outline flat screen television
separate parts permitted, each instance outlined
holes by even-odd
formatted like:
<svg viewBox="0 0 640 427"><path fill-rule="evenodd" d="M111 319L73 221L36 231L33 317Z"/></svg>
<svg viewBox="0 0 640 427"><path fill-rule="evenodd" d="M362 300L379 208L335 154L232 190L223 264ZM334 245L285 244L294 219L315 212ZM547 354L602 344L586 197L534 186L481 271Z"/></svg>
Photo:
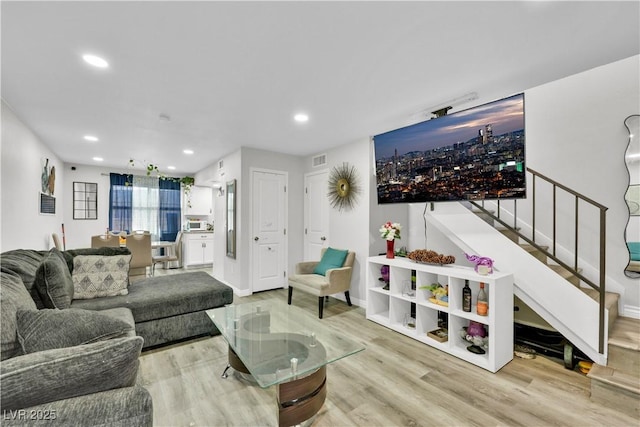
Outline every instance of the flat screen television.
<svg viewBox="0 0 640 427"><path fill-rule="evenodd" d="M378 204L526 198L524 93L513 96L374 136L374 146Z"/></svg>

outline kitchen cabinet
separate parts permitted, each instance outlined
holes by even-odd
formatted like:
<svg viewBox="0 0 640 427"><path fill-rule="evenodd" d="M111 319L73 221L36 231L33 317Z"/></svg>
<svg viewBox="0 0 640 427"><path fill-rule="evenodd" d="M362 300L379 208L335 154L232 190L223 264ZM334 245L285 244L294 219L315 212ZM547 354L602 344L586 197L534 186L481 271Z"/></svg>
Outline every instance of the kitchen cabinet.
<svg viewBox="0 0 640 427"><path fill-rule="evenodd" d="M185 233L183 237L184 242L183 253L184 254L183 261L185 267L213 264L213 250L214 244L213 233L192 233Z"/></svg>
<svg viewBox="0 0 640 427"><path fill-rule="evenodd" d="M185 215L190 216L198 216L213 215L213 189L209 187L193 186L191 189L189 197L190 199L190 208L186 202L185 205Z"/></svg>

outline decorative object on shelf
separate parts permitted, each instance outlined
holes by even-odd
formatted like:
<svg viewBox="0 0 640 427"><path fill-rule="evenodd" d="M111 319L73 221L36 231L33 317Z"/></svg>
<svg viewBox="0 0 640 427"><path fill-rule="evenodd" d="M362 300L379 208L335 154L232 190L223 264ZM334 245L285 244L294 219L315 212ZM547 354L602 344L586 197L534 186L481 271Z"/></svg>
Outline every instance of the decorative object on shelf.
<svg viewBox="0 0 640 427"><path fill-rule="evenodd" d="M476 354L485 354L488 349L489 340L485 325L481 323L473 321L470 321L468 326L461 329L460 335L463 339L471 344L467 349L469 351Z"/></svg>
<svg viewBox="0 0 640 427"><path fill-rule="evenodd" d="M328 196L332 207L336 208L340 211L344 210L348 210L354 207L357 197L360 193L360 188L357 171L355 167L345 162L340 166L335 166L330 173L328 183Z"/></svg>
<svg viewBox="0 0 640 427"><path fill-rule="evenodd" d="M432 297L427 298L431 303L448 307L448 286L445 287L438 283L433 283L429 285L422 285L419 289L431 291Z"/></svg>
<svg viewBox="0 0 640 427"><path fill-rule="evenodd" d="M403 283L403 288L402 295L407 297L410 298L415 298L415 289L413 285L412 287L412 283L411 280L404 280Z"/></svg>
<svg viewBox="0 0 640 427"><path fill-rule="evenodd" d="M387 241L387 246L386 257L391 259L395 257L394 245L395 239L401 239L401 232L402 226L398 223L393 223L389 221L383 224L379 230L381 237Z"/></svg>
<svg viewBox="0 0 640 427"><path fill-rule="evenodd" d="M390 270L388 265L383 265L381 268L381 276L382 276L379 280L385 283L383 287L384 290L389 290L389 272Z"/></svg>
<svg viewBox="0 0 640 427"><path fill-rule="evenodd" d="M493 265L494 261L490 258L476 255L472 255L465 253L465 257L466 257L468 261L475 263L475 271L481 275L485 275L493 273Z"/></svg>
<svg viewBox="0 0 640 427"><path fill-rule="evenodd" d="M438 328L438 329L431 331L427 332L427 336L428 336L438 342L444 342L448 341L448 330L444 328Z"/></svg>
<svg viewBox="0 0 640 427"><path fill-rule="evenodd" d="M455 263L455 257L452 255L446 255L440 254L432 250L423 249L419 249L410 252L407 256L410 259L418 263L433 264L438 264L442 265L447 264L451 264Z"/></svg>
<svg viewBox="0 0 640 427"><path fill-rule="evenodd" d="M415 319L410 313L406 313L405 316L403 324L404 327L408 328L415 329Z"/></svg>

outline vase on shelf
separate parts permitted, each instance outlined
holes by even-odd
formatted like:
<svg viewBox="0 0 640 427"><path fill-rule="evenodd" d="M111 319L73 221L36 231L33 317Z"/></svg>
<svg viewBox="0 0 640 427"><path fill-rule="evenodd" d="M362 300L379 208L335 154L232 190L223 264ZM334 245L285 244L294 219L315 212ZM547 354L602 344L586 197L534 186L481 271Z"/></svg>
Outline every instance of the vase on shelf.
<svg viewBox="0 0 640 427"><path fill-rule="evenodd" d="M394 240L387 240L387 245L386 258L392 259L395 257L394 250Z"/></svg>

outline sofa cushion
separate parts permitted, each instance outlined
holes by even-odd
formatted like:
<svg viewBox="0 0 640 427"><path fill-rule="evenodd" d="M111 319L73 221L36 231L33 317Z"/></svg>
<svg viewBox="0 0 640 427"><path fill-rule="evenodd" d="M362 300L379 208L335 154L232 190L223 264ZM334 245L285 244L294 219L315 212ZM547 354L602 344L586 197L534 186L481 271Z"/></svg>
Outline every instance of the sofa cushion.
<svg viewBox="0 0 640 427"><path fill-rule="evenodd" d="M26 408L21 411L7 412L3 418L3 427L34 427L69 426L82 427L86 426L123 427L153 427L153 403L152 398L148 391L140 385L130 386L51 402ZM33 416L29 421L25 421L26 417L17 414Z"/></svg>
<svg viewBox="0 0 640 427"><path fill-rule="evenodd" d="M64 251L63 255L66 261L70 272L73 273L74 266L73 263L74 258L79 255L100 255L104 256L123 255L130 255L131 251L126 247L101 247L97 248L88 248L72 249Z"/></svg>
<svg viewBox="0 0 640 427"><path fill-rule="evenodd" d="M313 271L314 274L325 275L327 270L342 267L347 256L349 250L340 250L328 247L324 253L320 261Z"/></svg>
<svg viewBox="0 0 640 427"><path fill-rule="evenodd" d="M36 306L24 285L19 275L3 269L0 273L0 356L2 360L22 354L17 336L17 311L22 309L31 310L35 310Z"/></svg>
<svg viewBox="0 0 640 427"><path fill-rule="evenodd" d="M137 384L131 387L126 387L89 394L24 408L22 414L35 415L41 415L39 419L25 421L25 416L19 416L20 411L8 412L3 417L3 427L33 427L38 426L42 427L69 426L82 427L86 426L121 427L153 427L153 403L151 395L143 386Z"/></svg>
<svg viewBox="0 0 640 427"><path fill-rule="evenodd" d="M22 280L24 286L27 290L38 308L44 308L37 290L34 284L36 272L42 261L49 251L41 251L20 249L3 252L0 256L0 265L3 271L8 271L18 275Z"/></svg>
<svg viewBox="0 0 640 427"><path fill-rule="evenodd" d="M74 300L71 307L98 310L116 307L128 307L132 312L136 323L195 312L226 305L233 302L233 292L231 288L215 279L204 271L197 271L149 278L129 284L129 295L83 300Z"/></svg>
<svg viewBox="0 0 640 427"><path fill-rule="evenodd" d="M115 255L111 256L89 255L79 255L74 258L74 267L72 276L74 289L74 299L88 299L111 296L124 295L128 294L128 278L131 255Z"/></svg>
<svg viewBox="0 0 640 427"><path fill-rule="evenodd" d="M133 329L128 323L111 316L94 311L75 309L60 310L56 309L45 309L41 310L17 310L17 325L18 339L25 354L52 349L70 347L124 336Z"/></svg>
<svg viewBox="0 0 640 427"><path fill-rule="evenodd" d="M0 381L2 385L0 392L0 404L4 411L23 408L59 400L122 387L132 386L135 382L143 340L140 336L130 338L119 338L78 346L37 352L9 359L0 365Z"/></svg>
<svg viewBox="0 0 640 427"><path fill-rule="evenodd" d="M61 252L57 249L53 247L44 258L37 270L34 283L44 307L51 309L55 308L62 309L69 308L73 296L74 288L71 275L63 256Z"/></svg>

